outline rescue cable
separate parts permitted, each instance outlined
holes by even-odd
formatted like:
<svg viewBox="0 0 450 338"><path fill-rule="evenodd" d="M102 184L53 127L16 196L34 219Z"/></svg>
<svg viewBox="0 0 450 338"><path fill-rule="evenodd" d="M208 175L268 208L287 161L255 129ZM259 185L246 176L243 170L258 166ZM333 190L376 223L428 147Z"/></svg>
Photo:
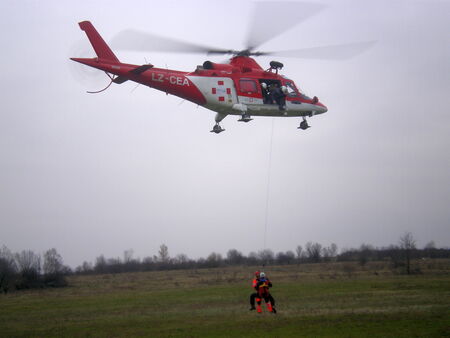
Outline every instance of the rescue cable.
<svg viewBox="0 0 450 338"><path fill-rule="evenodd" d="M265 215L264 236L263 245L264 251L266 250L267 240L268 218L269 204L270 198L269 194L270 192L271 170L272 155L273 141L274 127L274 123L275 119L273 118L272 117L271 131L270 144L268 162L267 182L266 191L266 196ZM267 258L266 257L266 262L263 262L263 267L265 266L267 262Z"/></svg>

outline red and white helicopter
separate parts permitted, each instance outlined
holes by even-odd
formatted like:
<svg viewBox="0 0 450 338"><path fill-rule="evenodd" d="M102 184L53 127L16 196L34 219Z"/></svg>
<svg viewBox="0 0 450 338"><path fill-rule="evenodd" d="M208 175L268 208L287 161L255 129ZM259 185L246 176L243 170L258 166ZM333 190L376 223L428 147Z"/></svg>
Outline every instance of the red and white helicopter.
<svg viewBox="0 0 450 338"><path fill-rule="evenodd" d="M255 48L264 42L302 20L321 10L322 6L314 5L305 11L302 18L298 18L292 23L285 24L262 35L258 34L257 23L254 23L244 50L223 50L155 36L137 31L123 31L112 42L121 49L155 50L155 43L158 50L168 51L199 52L211 54L233 54L228 63L217 63L206 61L191 72L187 72L158 68L150 64L134 65L121 62L89 21L80 22L79 26L87 35L97 55L95 58L70 58L74 61L105 71L111 80L107 88L113 83L120 84L130 80L184 99L216 112L215 123L211 132L218 133L225 131L219 123L228 115L240 116L239 122L250 122L252 116L303 117L299 127L304 130L309 128L306 118L327 112L327 107L316 97L311 98L302 93L292 80L278 73L283 66L282 62L270 61L270 68L264 70L251 56L273 55L293 57L332 59L345 59L353 56L368 48L373 42L366 42L278 52L254 52ZM261 3L267 6L272 3Z"/></svg>

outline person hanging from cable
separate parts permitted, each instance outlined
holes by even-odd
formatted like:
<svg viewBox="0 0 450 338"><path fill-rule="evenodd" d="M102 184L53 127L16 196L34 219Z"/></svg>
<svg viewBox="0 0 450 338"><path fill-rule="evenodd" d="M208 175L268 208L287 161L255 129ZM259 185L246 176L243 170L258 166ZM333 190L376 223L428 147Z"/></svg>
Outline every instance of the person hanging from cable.
<svg viewBox="0 0 450 338"><path fill-rule="evenodd" d="M252 282L252 287L254 288L255 292L250 295L250 302L251 308L249 309L250 311L255 310L256 310L255 304L255 300L258 295L257 291L258 291L257 285L259 281L260 276L260 272L261 271L257 270L254 275L255 276Z"/></svg>
<svg viewBox="0 0 450 338"><path fill-rule="evenodd" d="M270 293L268 289L272 287L272 282L267 278L264 272L260 272L258 280L256 286L257 291L256 302L257 304L256 309L258 313L262 313L261 303L263 299L267 306L268 311L275 314L277 312L275 308L275 301L273 297Z"/></svg>

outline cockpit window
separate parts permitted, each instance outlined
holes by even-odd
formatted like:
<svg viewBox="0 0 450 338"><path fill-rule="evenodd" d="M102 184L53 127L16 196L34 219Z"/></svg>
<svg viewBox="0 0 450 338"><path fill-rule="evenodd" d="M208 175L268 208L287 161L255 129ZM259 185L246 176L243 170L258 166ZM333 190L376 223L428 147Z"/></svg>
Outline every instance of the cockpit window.
<svg viewBox="0 0 450 338"><path fill-rule="evenodd" d="M292 97L297 97L299 96L299 92L298 94L297 90L293 84L294 83L289 82L286 82L287 94L287 96Z"/></svg>
<svg viewBox="0 0 450 338"><path fill-rule="evenodd" d="M288 93L287 95L290 97L300 97L303 99L307 100L311 100L311 98L309 97L304 93L300 90L298 90L292 82L286 82L286 85Z"/></svg>
<svg viewBox="0 0 450 338"><path fill-rule="evenodd" d="M302 99L308 100L312 100L310 97L302 93L300 95Z"/></svg>

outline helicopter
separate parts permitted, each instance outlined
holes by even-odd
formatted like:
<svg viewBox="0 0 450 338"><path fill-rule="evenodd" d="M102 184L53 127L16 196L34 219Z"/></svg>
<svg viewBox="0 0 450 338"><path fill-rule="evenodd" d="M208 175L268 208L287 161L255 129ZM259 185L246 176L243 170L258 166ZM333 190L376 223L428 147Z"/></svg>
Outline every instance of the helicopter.
<svg viewBox="0 0 450 338"><path fill-rule="evenodd" d="M358 54L374 43L366 42L310 48L280 52L261 52L253 50L261 43L287 29L291 25L287 25L267 34L262 38L251 32L246 48L242 50L232 50L212 48L167 38L163 38L136 31L123 31L112 41L122 49L131 49L152 50L156 40L160 49L170 51L179 50L187 52L205 52L209 54L233 54L227 63L217 63L206 61L192 72L186 72L155 67L151 64L135 65L120 62L111 49L94 27L90 21L82 21L78 25L86 34L97 56L93 58L70 58L72 60L103 71L107 74L111 81L104 89L92 93L98 93L107 89L112 83L121 84L127 81L133 81L181 98L216 112L215 121L211 132L218 134L226 130L219 124L227 115L237 115L240 122L248 123L256 116L289 117L302 117L298 129L306 130L310 127L306 118L325 113L329 110L316 96L311 98L301 91L291 79L279 73L284 65L278 61L270 61L270 68L265 69L256 62L253 56L277 55L281 56L332 59L345 59ZM301 12L306 14L303 19L322 9L315 4L312 10ZM298 23L298 18L293 24Z"/></svg>

